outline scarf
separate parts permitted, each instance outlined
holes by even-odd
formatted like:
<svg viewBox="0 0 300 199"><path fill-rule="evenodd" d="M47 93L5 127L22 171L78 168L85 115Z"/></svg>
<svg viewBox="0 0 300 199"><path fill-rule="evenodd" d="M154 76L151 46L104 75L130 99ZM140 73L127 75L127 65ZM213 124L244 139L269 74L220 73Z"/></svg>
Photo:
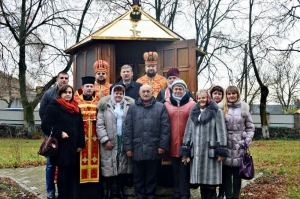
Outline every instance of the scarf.
<svg viewBox="0 0 300 199"><path fill-rule="evenodd" d="M124 112L124 105L119 104L121 103L116 103L118 104L113 105L114 112L116 120L117 131L117 135L120 136L122 135L123 126Z"/></svg>
<svg viewBox="0 0 300 199"><path fill-rule="evenodd" d="M77 114L79 113L79 109L78 104L76 101L72 100L69 102L68 102L62 98L58 98L56 99L59 104L66 110L70 113L75 114L73 113Z"/></svg>
<svg viewBox="0 0 300 199"><path fill-rule="evenodd" d="M198 117L198 121L200 121L202 112L207 108L200 108L200 113Z"/></svg>
<svg viewBox="0 0 300 199"><path fill-rule="evenodd" d="M142 99L142 102L144 106L148 106L150 104L150 100L148 101L143 101Z"/></svg>
<svg viewBox="0 0 300 199"><path fill-rule="evenodd" d="M172 92L172 96L179 104L182 99L186 94L186 92L180 97L176 97Z"/></svg>

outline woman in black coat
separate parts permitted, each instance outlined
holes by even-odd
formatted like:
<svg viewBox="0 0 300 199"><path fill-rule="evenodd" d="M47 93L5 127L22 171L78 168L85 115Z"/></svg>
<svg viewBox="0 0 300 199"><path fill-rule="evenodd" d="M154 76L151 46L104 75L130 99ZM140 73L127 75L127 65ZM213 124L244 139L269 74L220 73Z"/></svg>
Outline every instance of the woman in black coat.
<svg viewBox="0 0 300 199"><path fill-rule="evenodd" d="M58 151L57 155L50 157L51 164L58 167L57 185L58 187L58 199L63 199L72 198L72 185L77 184L70 180L74 173L73 173L75 166L77 153L85 146L84 134L82 117L79 111L77 103L73 100L74 92L73 88L69 85L66 85L58 90L57 94L56 99L51 101L51 102L47 107L44 117L42 119L42 123L41 127L43 131L46 135L50 135L51 131L53 137L57 138L58 142Z"/></svg>

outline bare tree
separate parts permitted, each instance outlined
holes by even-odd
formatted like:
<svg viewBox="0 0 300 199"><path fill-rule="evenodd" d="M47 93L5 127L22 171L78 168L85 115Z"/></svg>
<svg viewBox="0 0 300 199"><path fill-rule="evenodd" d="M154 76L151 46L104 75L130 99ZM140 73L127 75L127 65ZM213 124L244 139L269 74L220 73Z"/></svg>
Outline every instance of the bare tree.
<svg viewBox="0 0 300 199"><path fill-rule="evenodd" d="M248 36L249 54L251 62L255 75L257 81L259 85L261 93L260 100L260 113L262 129L262 133L264 138L269 138L269 131L267 117L266 107L268 94L269 94L269 90L268 88L263 82L259 73L258 67L257 64L257 60L254 54L254 49L256 45L254 44L253 39L253 28L257 18L253 19L253 13L255 0L249 0L249 32Z"/></svg>
<svg viewBox="0 0 300 199"><path fill-rule="evenodd" d="M221 0L210 0L206 1L200 0L190 0L191 11L191 15L194 21L196 44L199 48L208 53L206 56L201 56L197 61L198 75L205 70L209 71L208 72L207 79L213 78L216 74L218 66L216 65L223 65L228 71L228 76L231 76L232 71L230 66L227 62L223 60L222 56L225 52L230 54L232 50L236 48L240 48L243 44L233 38L230 33L222 31L222 24L226 23L230 23L231 19L231 14L233 14L233 9L237 5L239 1L233 0L225 4L221 4Z"/></svg>
<svg viewBox="0 0 300 199"><path fill-rule="evenodd" d="M300 89L299 85L300 81L300 75L298 71L300 70L300 66L294 67L292 62L291 64L291 62L284 59L275 66L276 70L275 69L274 82L272 88L276 91L274 96L273 98L275 102L277 102L281 104L283 110L287 110L291 108L291 105L293 105L293 99L297 97L299 94Z"/></svg>
<svg viewBox="0 0 300 199"><path fill-rule="evenodd" d="M143 0L145 1L140 1L141 6L144 11L151 13L153 12L153 16L154 15L156 20L160 22L169 28L173 30L175 25L175 20L176 16L180 14L184 14L181 9L182 7L183 2L178 0ZM110 9L110 15L113 16L124 14L124 12L129 10L132 3L132 1L126 0L118 0L116 1L102 1L101 4L102 6L106 6L109 11Z"/></svg>
<svg viewBox="0 0 300 199"><path fill-rule="evenodd" d="M293 1L287 0L283 0L285 1L279 1L278 4L277 15L276 18L278 33L281 37L286 39L285 45L283 46L271 46L270 49L271 50L283 52L288 57L293 52L297 53L300 52L300 50L299 46L300 40L298 32L297 27L300 21L299 8L300 10L300 0ZM290 35L294 33L292 32L296 32L294 36L290 39Z"/></svg>
<svg viewBox="0 0 300 199"><path fill-rule="evenodd" d="M45 84L42 92L38 93L33 101L29 101L26 91L28 70L35 74L46 69L46 66L50 66L52 62L57 59L62 59L66 64L63 71L67 72L70 68L72 64L72 56L68 56L64 54L63 49L58 48L55 44L57 41L56 33L60 31L65 34L69 31L75 32L76 38L73 40L79 41L86 13L91 4L92 0L87 0L83 9L74 11L71 7L66 7L65 2L63 1L40 0L32 1L25 0L19 1L8 1L0 0L1 17L0 22L1 30L6 32L7 36L11 43L10 44L15 45L16 52L11 53L11 56L14 57L12 64L16 64L18 69L19 89L24 112L24 115L28 129L29 137L35 132L33 110L39 102L42 96L47 89L55 83L55 77ZM36 53L39 55L30 57L39 60L38 65L39 65L38 70L35 69L29 70L29 65L34 64L29 62L28 55L32 55ZM79 22L73 23L69 14L72 12L82 13ZM47 59L48 63L43 59L42 53L49 49L53 50L46 53L52 52L53 54L49 55ZM50 32L50 37L46 39L41 36L41 34L46 34L45 31ZM36 48L36 52L32 50Z"/></svg>

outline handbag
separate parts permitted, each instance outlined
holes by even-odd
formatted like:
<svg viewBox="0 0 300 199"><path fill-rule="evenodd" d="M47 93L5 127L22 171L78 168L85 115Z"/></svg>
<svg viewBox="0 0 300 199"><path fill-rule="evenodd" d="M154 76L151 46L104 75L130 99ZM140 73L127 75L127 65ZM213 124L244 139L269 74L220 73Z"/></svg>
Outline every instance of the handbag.
<svg viewBox="0 0 300 199"><path fill-rule="evenodd" d="M251 155L250 152L249 147L247 147L246 143L244 144L245 148L245 152L241 160L241 163L239 169L239 174L242 179L244 179L249 180L253 178L255 173L253 160Z"/></svg>
<svg viewBox="0 0 300 199"><path fill-rule="evenodd" d="M52 137L52 131L53 127L52 127L50 135L45 137L39 149L38 154L46 157L49 156L53 156L57 154L58 146L58 142L56 138Z"/></svg>

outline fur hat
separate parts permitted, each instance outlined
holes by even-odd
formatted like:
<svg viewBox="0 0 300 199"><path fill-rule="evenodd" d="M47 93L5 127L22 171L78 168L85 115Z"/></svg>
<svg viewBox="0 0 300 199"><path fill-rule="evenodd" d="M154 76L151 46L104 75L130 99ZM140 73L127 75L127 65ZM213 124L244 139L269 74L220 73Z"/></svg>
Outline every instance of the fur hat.
<svg viewBox="0 0 300 199"><path fill-rule="evenodd" d="M174 76L179 77L179 70L176 68L171 68L167 73L167 78L171 76Z"/></svg>
<svg viewBox="0 0 300 199"><path fill-rule="evenodd" d="M187 89L187 85L186 84L183 80L179 79L175 80L172 84L171 87L172 91L173 89L176 85L180 85L180 86L184 87L185 91Z"/></svg>

